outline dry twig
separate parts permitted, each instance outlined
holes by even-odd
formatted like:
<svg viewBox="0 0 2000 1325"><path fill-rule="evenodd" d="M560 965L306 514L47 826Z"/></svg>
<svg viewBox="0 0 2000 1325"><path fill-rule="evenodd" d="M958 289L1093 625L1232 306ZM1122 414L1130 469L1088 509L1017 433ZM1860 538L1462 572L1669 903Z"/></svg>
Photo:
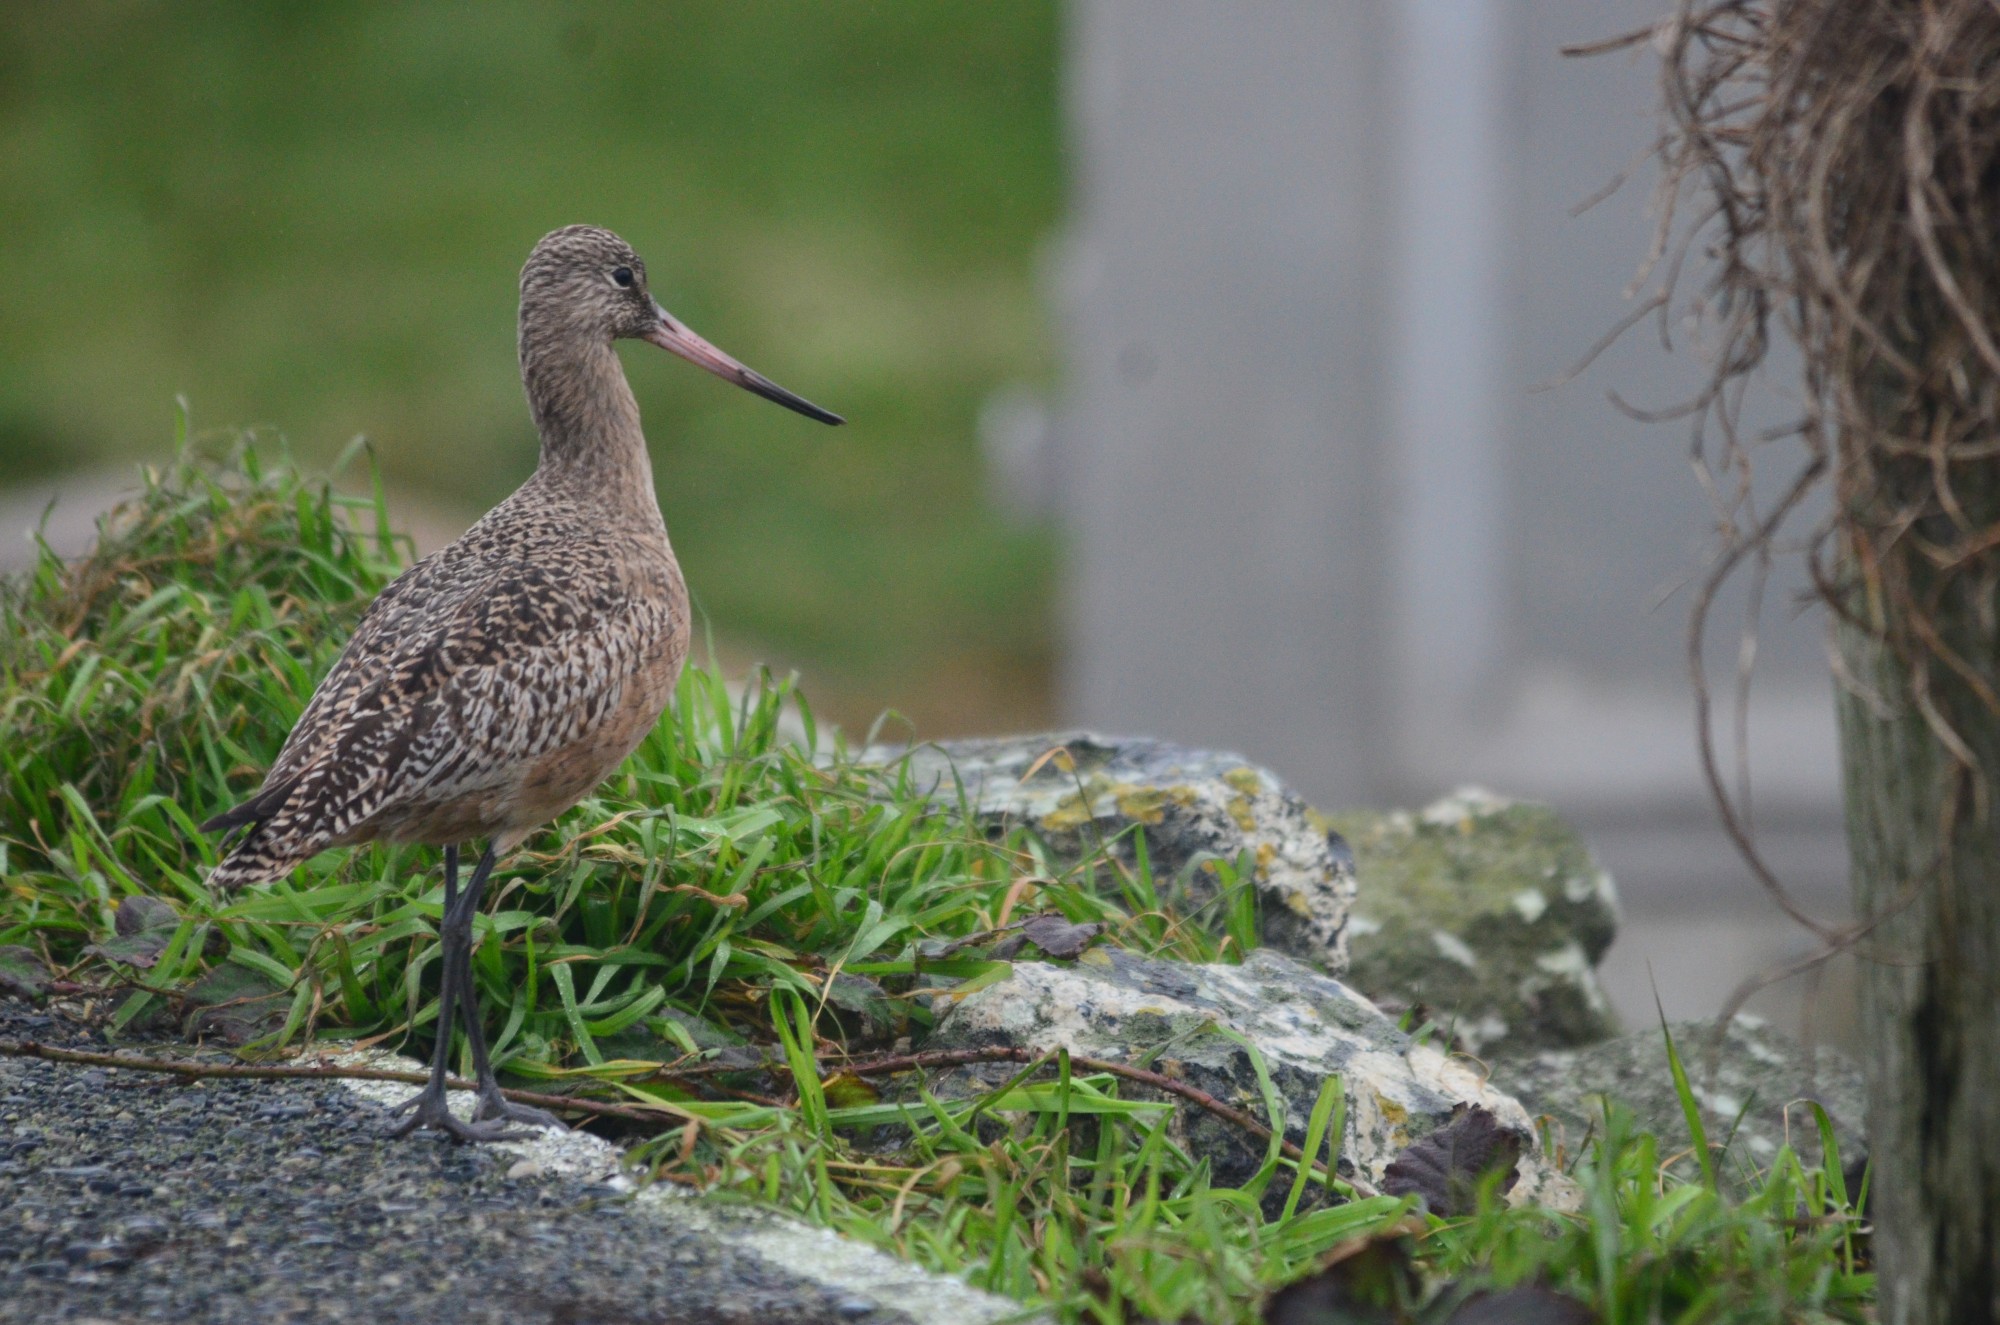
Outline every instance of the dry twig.
<svg viewBox="0 0 2000 1325"><path fill-rule="evenodd" d="M154 1058L64 1049L31 1041L0 1041L0 1057L33 1058L58 1063L167 1074L189 1079L308 1080L370 1080L421 1085L429 1078L427 1072L333 1066L230 1064ZM1180 1098L1268 1143L1273 1130L1252 1116L1191 1085L1156 1072L1113 1061L1072 1055L1071 1064L1086 1071L1110 1074ZM934 1051L842 1063L834 1070L859 1076L875 1076L993 1062L1042 1063L1049 1055L1014 1045L976 1049ZM506 1088L505 1097L516 1102L630 1122L664 1130L681 1125L686 1120L668 1105L655 1108L613 1104L567 1096ZM1309 1161L1295 1143L1281 1139L1280 1153L1355 1197L1373 1197L1381 1193L1365 1180L1331 1174L1324 1164ZM649 1079L678 1079L764 1071L781 1076L790 1071L785 1064L774 1061L752 1066L711 1064L662 1069ZM449 1082L453 1089L472 1089L474 1084L454 1078Z"/></svg>

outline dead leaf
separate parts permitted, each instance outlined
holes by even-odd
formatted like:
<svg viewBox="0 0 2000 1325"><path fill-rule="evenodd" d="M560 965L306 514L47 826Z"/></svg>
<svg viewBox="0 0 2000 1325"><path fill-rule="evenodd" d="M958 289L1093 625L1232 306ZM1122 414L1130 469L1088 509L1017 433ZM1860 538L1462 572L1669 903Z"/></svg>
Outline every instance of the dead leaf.
<svg viewBox="0 0 2000 1325"><path fill-rule="evenodd" d="M180 917L169 904L158 898L142 895L131 895L121 900L114 915L115 936L84 948L85 953L141 969L148 969L154 966L180 923Z"/></svg>
<svg viewBox="0 0 2000 1325"><path fill-rule="evenodd" d="M1380 1189L1387 1195L1418 1195L1432 1214L1447 1218L1470 1214L1476 1209L1478 1180L1490 1171L1505 1170L1499 1189L1503 1193L1511 1189L1518 1177L1516 1169L1524 1143L1519 1135L1503 1126L1492 1112L1480 1106L1460 1106L1450 1121L1404 1150L1385 1170Z"/></svg>
<svg viewBox="0 0 2000 1325"><path fill-rule="evenodd" d="M997 960L1011 960L1024 944L1032 944L1051 960L1072 960L1081 955L1103 931L1103 925L1098 923L1070 923L1058 913L1042 913L1018 922L1018 932L994 947L992 955Z"/></svg>
<svg viewBox="0 0 2000 1325"><path fill-rule="evenodd" d="M163 928L171 929L179 924L179 917L171 905L159 898L146 895L131 895L122 899L114 914L114 927L117 934L128 937Z"/></svg>
<svg viewBox="0 0 2000 1325"><path fill-rule="evenodd" d="M0 992L31 1001L38 1000L45 991L51 976L36 952L23 945L0 946Z"/></svg>
<svg viewBox="0 0 2000 1325"><path fill-rule="evenodd" d="M1024 946L1031 943L1050 959L1070 960L1080 955L1103 931L1103 925L1094 923L1071 924L1060 913L1044 912L996 928L982 931L942 944L919 944L920 959L941 960L967 949L993 944L988 954L994 960L1006 961L1014 958Z"/></svg>
<svg viewBox="0 0 2000 1325"><path fill-rule="evenodd" d="M865 1042L885 1041L896 1033L900 1007L874 979L839 971L832 978L826 987L826 1001L847 1033Z"/></svg>
<svg viewBox="0 0 2000 1325"><path fill-rule="evenodd" d="M283 1026L289 1007L289 998L265 977L242 966L226 962L217 965L187 987L184 995L192 1007L187 1033L192 1036L211 1036L238 1047L276 1032Z"/></svg>

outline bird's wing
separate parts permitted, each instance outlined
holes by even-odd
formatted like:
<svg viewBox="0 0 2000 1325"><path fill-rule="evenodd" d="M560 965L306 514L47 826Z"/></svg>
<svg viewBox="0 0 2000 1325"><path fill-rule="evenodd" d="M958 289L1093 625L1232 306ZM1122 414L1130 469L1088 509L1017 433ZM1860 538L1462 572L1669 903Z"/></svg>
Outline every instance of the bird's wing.
<svg viewBox="0 0 2000 1325"><path fill-rule="evenodd" d="M342 837L386 806L410 800L439 799L504 774L520 762L557 748L600 713L619 681L641 665L648 643L664 634L665 623L649 619L665 609L607 587L585 591L533 563L481 561L476 570L418 566L383 592L309 703L258 795L212 823L218 828L256 821L237 851L297 860Z"/></svg>
<svg viewBox="0 0 2000 1325"><path fill-rule="evenodd" d="M419 611L446 587L438 582L449 579L449 566L434 557L421 560L385 587L367 608L343 650L315 690L274 761L257 796L239 810L296 781L301 770L326 743L341 713L355 692L368 683L374 670L368 661L391 652L393 641L409 632L412 602Z"/></svg>

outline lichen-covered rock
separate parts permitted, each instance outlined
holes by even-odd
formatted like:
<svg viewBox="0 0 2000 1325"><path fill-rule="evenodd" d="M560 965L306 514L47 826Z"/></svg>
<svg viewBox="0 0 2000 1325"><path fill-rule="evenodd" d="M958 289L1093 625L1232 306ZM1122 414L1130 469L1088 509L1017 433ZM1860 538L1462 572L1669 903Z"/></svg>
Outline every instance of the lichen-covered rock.
<svg viewBox="0 0 2000 1325"><path fill-rule="evenodd" d="M1865 1085L1860 1070L1838 1053L1823 1049L1809 1055L1799 1044L1751 1016L1738 1016L1715 1044L1713 1021L1674 1023L1670 1029L1712 1144L1730 1141L1721 1171L1739 1181L1748 1167L1763 1170L1787 1140L1810 1168L1821 1161L1816 1121L1802 1101L1817 1101L1832 1119L1841 1162L1853 1192L1866 1159L1864 1132ZM1665 1037L1657 1026L1582 1049L1542 1051L1494 1065L1494 1082L1513 1092L1530 1111L1551 1121L1553 1138L1572 1154L1602 1128L1602 1098L1609 1097L1631 1110L1638 1128L1659 1137L1663 1156L1693 1144L1667 1058Z"/></svg>
<svg viewBox="0 0 2000 1325"><path fill-rule="evenodd" d="M1489 1085L1476 1067L1409 1038L1367 1000L1339 982L1269 949L1256 951L1241 966L1184 964L1143 958L1120 949L1094 949L1072 966L1018 961L1001 981L936 996L937 1022L925 1049L1015 1046L1040 1052L1066 1046L1073 1054L1145 1065L1261 1119L1267 1110L1248 1044L1254 1045L1281 1097L1289 1139L1302 1144L1307 1121L1327 1076L1340 1077L1347 1107L1339 1170L1378 1184L1386 1168L1408 1145L1449 1122L1459 1104L1482 1105L1523 1139L1532 1136L1531 1118L1518 1102ZM1238 1186L1262 1165L1266 1143L1200 1109L1179 1103L1171 1133L1192 1154L1209 1158L1216 1182ZM1567 1203L1573 1189L1531 1149L1509 1200ZM946 1095L993 1087L1019 1069L1015 1063L957 1070L932 1086ZM1121 1093L1144 1097L1149 1091L1122 1082Z"/></svg>
<svg viewBox="0 0 2000 1325"><path fill-rule="evenodd" d="M973 807L998 832L1019 824L1032 828L1060 860L1074 862L1105 846L1129 867L1136 858L1130 828L1142 834L1154 879L1177 886L1188 909L1197 910L1216 895L1216 862L1238 862L1247 854L1260 901L1261 941L1337 975L1347 968L1346 922L1355 884L1352 862L1318 816L1272 774L1232 754L1196 750L1148 739L1065 733L935 743L908 750L873 747L862 757L886 763L907 756L915 783L955 802L960 781Z"/></svg>
<svg viewBox="0 0 2000 1325"><path fill-rule="evenodd" d="M1547 807L1465 790L1415 813L1348 813L1330 817L1354 852L1359 889L1348 929L1351 957L1347 980L1391 1008L1420 1006L1465 1049L1482 1056L1591 1044L1619 1033L1594 971L1616 932L1617 906L1613 884L1574 831Z"/></svg>

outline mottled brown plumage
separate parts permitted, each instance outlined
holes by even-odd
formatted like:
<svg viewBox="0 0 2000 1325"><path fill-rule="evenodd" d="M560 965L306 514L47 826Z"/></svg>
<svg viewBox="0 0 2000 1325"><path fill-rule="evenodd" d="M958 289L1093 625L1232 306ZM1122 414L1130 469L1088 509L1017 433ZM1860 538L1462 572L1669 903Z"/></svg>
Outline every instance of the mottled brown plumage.
<svg viewBox="0 0 2000 1325"><path fill-rule="evenodd" d="M382 592L311 699L256 795L203 827L246 830L209 878L219 890L275 879L324 849L376 840L446 845L445 986L437 1067L414 1122L477 1140L500 1134L443 1119L441 1084L454 995L465 1000L466 1028L482 1073L482 1118L551 1121L498 1101L490 1082L462 950L480 888L494 859L586 795L639 745L668 703L689 646L688 595L659 511L637 407L613 344L619 338L647 339L765 397L825 422L841 421L739 365L688 331L650 298L643 263L616 234L573 225L538 242L521 274L520 361L529 405L541 437L541 462L526 483L452 544L418 563ZM490 844L460 904L456 888L456 845L483 837Z"/></svg>

